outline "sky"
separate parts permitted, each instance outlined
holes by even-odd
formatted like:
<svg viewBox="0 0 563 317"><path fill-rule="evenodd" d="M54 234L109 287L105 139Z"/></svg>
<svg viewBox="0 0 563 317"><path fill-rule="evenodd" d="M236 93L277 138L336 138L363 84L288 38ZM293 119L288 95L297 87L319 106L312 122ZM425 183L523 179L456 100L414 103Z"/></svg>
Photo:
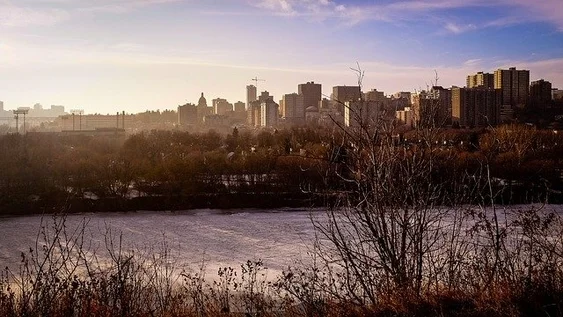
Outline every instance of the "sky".
<svg viewBox="0 0 563 317"><path fill-rule="evenodd" d="M554 87L563 89L563 0L371 0L204 0L0 0L0 97L6 110L41 103L46 109L53 105L63 105L67 109L84 109L86 113L141 112L147 110L175 109L179 104L196 103L203 91L208 101L220 97L233 102L246 100L245 89L257 76L259 91L268 90L278 101L283 94L296 92L298 84L312 81L323 84L323 93L328 96L335 85L358 85L357 67L364 72L362 86L364 91L375 89L390 94L399 91L418 91L437 81L442 86L464 86L466 75L480 71L491 72L499 68L530 69L530 80L544 79L551 81Z"/></svg>

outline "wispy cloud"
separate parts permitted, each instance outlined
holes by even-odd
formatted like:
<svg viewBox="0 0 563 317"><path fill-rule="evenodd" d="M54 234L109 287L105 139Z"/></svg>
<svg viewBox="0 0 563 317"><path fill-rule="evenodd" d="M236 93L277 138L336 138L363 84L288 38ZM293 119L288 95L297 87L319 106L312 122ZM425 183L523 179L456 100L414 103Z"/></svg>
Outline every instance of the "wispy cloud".
<svg viewBox="0 0 563 317"><path fill-rule="evenodd" d="M445 25L445 29L449 32L455 34L459 34L464 33L470 31L476 30L477 26L473 24L468 24L462 25L450 22Z"/></svg>
<svg viewBox="0 0 563 317"><path fill-rule="evenodd" d="M32 0L17 1L17 5L11 2L6 2L0 5L0 26L9 27L50 26L65 22L73 18L79 18L81 14L88 13L98 13L102 12L111 13L125 13L135 9L153 5L164 4L181 1L183 0Z"/></svg>
<svg viewBox="0 0 563 317"><path fill-rule="evenodd" d="M0 26L9 27L41 26L47 26L56 24L69 19L70 15L67 11L59 9L35 9L18 7L13 5L0 5Z"/></svg>
<svg viewBox="0 0 563 317"><path fill-rule="evenodd" d="M563 9L561 9L561 0L539 0L535 1L523 0L416 0L392 2L385 4L378 4L370 2L362 4L350 4L344 1L328 0L259 0L248 2L253 6L267 10L277 15L304 16L315 20L338 19L346 25L355 25L367 21L406 21L419 19L425 15L438 15L448 10L463 8L502 8L511 14L506 17L502 17L487 23L483 23L483 27L501 27L531 21L546 21L563 30ZM449 33L458 34L477 29L474 24L446 23L445 28Z"/></svg>

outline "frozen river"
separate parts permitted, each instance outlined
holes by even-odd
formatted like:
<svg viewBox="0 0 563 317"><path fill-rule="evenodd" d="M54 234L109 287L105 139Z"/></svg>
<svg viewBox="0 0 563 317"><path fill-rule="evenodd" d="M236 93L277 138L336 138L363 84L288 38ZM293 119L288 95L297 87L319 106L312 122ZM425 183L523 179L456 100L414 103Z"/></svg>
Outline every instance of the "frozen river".
<svg viewBox="0 0 563 317"><path fill-rule="evenodd" d="M167 245L173 258L177 260L177 266L189 268L196 270L205 262L206 272L214 274L220 266L238 268L248 260L262 260L270 278L274 278L284 269L299 262L309 263L310 259L308 252L313 245L315 237L311 216L323 218L324 214L321 210L312 211L301 209L258 210L245 209L225 211L211 210L196 210L180 212L154 212L108 213L69 215L65 221L69 232L85 223L85 247L99 255L106 254L106 237L111 236L116 246L121 233L125 251L135 250L149 256L164 250L163 243ZM27 216L23 217L0 217L0 267L17 270L21 252L29 252L30 247L34 248L42 225L52 226L53 220L51 216ZM547 205L545 211L563 212L563 206ZM512 209L525 208L530 206L513 206Z"/></svg>
<svg viewBox="0 0 563 317"><path fill-rule="evenodd" d="M85 236L88 248L104 255L106 246L105 239L110 229L115 245L121 232L125 250L141 250L145 252L162 252L164 242L169 247L172 255L180 265L197 269L204 261L207 272L216 272L218 267L230 266L236 268L248 260L263 260L264 266L268 268L268 274L275 275L288 266L302 260L307 263L307 251L313 245L314 232L310 217L312 211L293 209L287 210L232 210L228 212L209 210L197 210L181 212L147 212L91 214L69 215L65 221L69 232L85 223ZM24 217L0 217L0 264L2 268L7 266L14 270L18 268L21 252L28 252L30 247L34 247L42 224L52 227L53 221L51 216L28 216Z"/></svg>

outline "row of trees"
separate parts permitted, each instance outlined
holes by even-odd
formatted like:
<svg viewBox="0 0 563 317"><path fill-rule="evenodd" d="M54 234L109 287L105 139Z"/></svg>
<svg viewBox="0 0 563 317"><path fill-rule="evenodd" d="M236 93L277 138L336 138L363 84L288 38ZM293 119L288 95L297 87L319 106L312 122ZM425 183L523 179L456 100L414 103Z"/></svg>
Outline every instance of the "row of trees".
<svg viewBox="0 0 563 317"><path fill-rule="evenodd" d="M358 171L347 167L353 159L356 165L379 159L365 152L365 140L355 139L344 130L319 126L276 131L240 131L235 128L229 135L221 135L212 131L204 134L167 131L144 132L130 136L125 140L84 136L64 136L48 134L8 135L0 137L0 189L2 193L0 205L21 208L30 201L63 201L69 197L128 198L139 196L166 196L173 197L198 193L269 192L320 193L351 190L349 178ZM512 202L514 190L524 190L531 194L557 193L561 188L563 136L552 131L540 130L520 125L511 125L481 131L445 130L417 130L398 135L391 131L379 131L372 143L372 151L388 148L396 158L392 161L413 157L426 157L429 150L432 154L432 173L436 183L458 184L462 175L471 175L487 166L490 171L490 177L501 185L508 184L504 202ZM8 212L18 211L2 208ZM456 187L448 185L449 190Z"/></svg>

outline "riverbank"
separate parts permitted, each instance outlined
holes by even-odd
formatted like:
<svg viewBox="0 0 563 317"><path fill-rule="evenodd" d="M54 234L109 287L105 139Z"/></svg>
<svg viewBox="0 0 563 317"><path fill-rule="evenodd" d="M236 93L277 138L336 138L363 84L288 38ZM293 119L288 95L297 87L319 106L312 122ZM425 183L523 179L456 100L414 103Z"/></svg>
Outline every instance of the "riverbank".
<svg viewBox="0 0 563 317"><path fill-rule="evenodd" d="M197 194L178 196L144 196L129 198L112 197L91 199L87 198L73 198L52 196L47 199L30 199L18 202L6 207L0 214L5 215L19 215L50 214L63 212L68 214L85 213L126 212L142 210L159 211L169 211L203 209L235 209L248 208L267 209L290 208L310 208L327 206L333 199L325 195L302 193L222 193L220 194Z"/></svg>

